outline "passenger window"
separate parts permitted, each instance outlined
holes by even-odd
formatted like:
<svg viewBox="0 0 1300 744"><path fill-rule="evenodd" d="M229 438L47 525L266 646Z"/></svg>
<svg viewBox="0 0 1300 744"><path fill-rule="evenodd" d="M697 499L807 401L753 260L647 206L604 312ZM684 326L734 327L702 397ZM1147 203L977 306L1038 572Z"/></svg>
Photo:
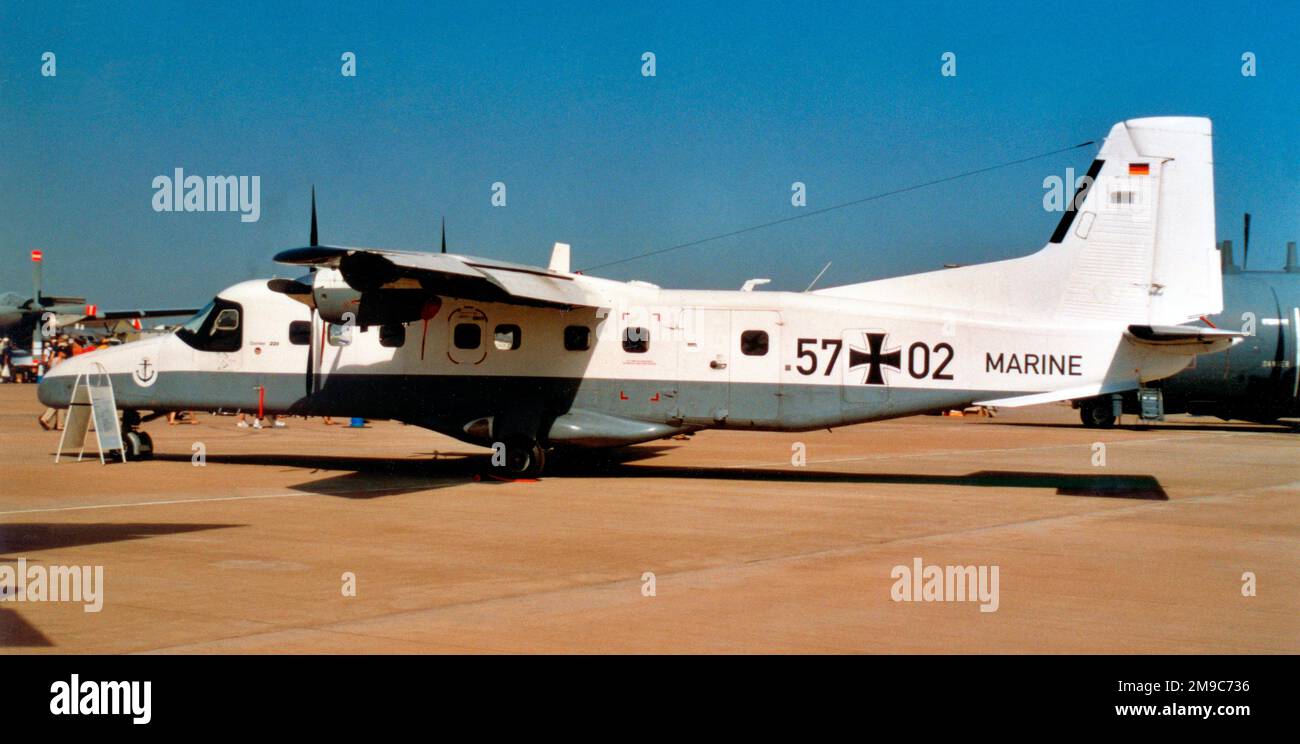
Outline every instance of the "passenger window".
<svg viewBox="0 0 1300 744"><path fill-rule="evenodd" d="M564 333L564 346L566 350L573 351L584 351L590 349L590 328L586 326L576 325L570 325L565 328Z"/></svg>
<svg viewBox="0 0 1300 744"><path fill-rule="evenodd" d="M749 330L742 333L740 339L740 346L742 354L748 356L765 356L769 350L769 337L767 332L760 330Z"/></svg>
<svg viewBox="0 0 1300 744"><path fill-rule="evenodd" d="M399 348L403 346L405 342L405 325L400 323L393 323L380 326L379 337L381 346L392 348Z"/></svg>
<svg viewBox="0 0 1300 744"><path fill-rule="evenodd" d="M521 339L521 330L519 326L514 324L502 324L496 326L494 333L494 345L497 350L516 350L520 347Z"/></svg>
<svg viewBox="0 0 1300 744"><path fill-rule="evenodd" d="M470 350L479 348L482 341L482 329L479 325L472 323L462 323L456 325L453 332L453 342L456 348Z"/></svg>
<svg viewBox="0 0 1300 744"><path fill-rule="evenodd" d="M631 353L645 353L648 351L650 338L648 329L641 327L629 327L624 330L622 345L625 351Z"/></svg>
<svg viewBox="0 0 1300 744"><path fill-rule="evenodd" d="M289 326L289 342L293 345L309 345L311 340L311 323L308 321L292 321Z"/></svg>

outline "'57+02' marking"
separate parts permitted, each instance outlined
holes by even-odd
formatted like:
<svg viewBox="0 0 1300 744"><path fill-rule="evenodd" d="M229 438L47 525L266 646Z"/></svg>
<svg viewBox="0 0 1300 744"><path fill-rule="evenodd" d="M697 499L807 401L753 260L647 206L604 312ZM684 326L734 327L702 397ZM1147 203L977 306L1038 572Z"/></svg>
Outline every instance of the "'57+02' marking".
<svg viewBox="0 0 1300 744"><path fill-rule="evenodd" d="M907 374L916 379L953 380L953 375L945 372L955 353L950 343L942 342L933 346L923 342L916 342L907 347ZM865 384L885 384L881 368L888 367L898 370L903 366L902 353L897 349L887 352L882 351L886 334L880 333L866 333L869 351L851 348L849 358L850 368L870 365ZM830 356L823 369L823 376L831 376L844 344L841 339L798 338L797 343L797 357L801 362L796 368L799 373L806 376L814 375L821 366L818 345L822 352L830 351Z"/></svg>

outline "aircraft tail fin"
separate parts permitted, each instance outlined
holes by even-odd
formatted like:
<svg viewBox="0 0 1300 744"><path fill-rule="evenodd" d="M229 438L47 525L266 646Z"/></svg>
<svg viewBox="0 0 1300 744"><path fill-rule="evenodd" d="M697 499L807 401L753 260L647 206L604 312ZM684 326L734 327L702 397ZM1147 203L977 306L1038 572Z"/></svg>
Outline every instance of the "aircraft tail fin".
<svg viewBox="0 0 1300 744"><path fill-rule="evenodd" d="M1222 311L1222 286L1215 237L1211 120L1193 117L1155 117L1127 121L1115 124L1044 249L1022 258L820 290L823 294L902 304L916 304L922 299L927 306L959 313L972 312L1058 322L1091 321L1170 325Z"/></svg>

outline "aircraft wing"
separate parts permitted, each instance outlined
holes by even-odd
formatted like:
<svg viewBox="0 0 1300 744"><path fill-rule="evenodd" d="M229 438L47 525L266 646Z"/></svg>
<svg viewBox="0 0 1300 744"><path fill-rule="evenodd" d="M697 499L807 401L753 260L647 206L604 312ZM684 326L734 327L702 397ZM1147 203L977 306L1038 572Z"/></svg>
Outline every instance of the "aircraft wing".
<svg viewBox="0 0 1300 744"><path fill-rule="evenodd" d="M539 306L566 307L598 307L606 304L602 297L576 282L573 275L542 268L454 254L409 252L378 249L325 246L311 246L283 251L275 256L276 262L337 269L351 288L361 291L420 288L433 293L473 299Z"/></svg>
<svg viewBox="0 0 1300 744"><path fill-rule="evenodd" d="M152 309L109 311L99 311L90 304L73 312L67 312L68 308L53 308L44 310L35 316L39 324L48 312L53 314L54 326L58 329L78 329L86 335L98 337L108 333L129 332L129 321L149 318L179 316L192 316L198 312L198 308Z"/></svg>
<svg viewBox="0 0 1300 744"><path fill-rule="evenodd" d="M73 326L81 326L87 328L96 328L114 332L121 330L117 325L123 322L140 319L177 316L184 317L192 316L198 312L198 308L180 308L176 309L156 309L96 311L92 314L72 315L59 314L57 323L58 327Z"/></svg>
<svg viewBox="0 0 1300 744"><path fill-rule="evenodd" d="M183 309L151 309L108 311L100 312L95 315L93 320L110 320L108 321L164 317L191 316L198 312L200 308L187 308Z"/></svg>

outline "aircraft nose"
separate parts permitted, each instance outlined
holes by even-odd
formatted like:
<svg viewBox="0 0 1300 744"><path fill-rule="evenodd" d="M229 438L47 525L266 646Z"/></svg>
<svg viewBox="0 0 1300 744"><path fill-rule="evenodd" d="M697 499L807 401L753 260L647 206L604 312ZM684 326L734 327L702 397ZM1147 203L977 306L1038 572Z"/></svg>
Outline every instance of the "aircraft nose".
<svg viewBox="0 0 1300 744"><path fill-rule="evenodd" d="M82 361L74 357L63 361L44 375L38 386L38 400L44 405L57 408L66 408L70 403L72 390L77 374L84 365Z"/></svg>

